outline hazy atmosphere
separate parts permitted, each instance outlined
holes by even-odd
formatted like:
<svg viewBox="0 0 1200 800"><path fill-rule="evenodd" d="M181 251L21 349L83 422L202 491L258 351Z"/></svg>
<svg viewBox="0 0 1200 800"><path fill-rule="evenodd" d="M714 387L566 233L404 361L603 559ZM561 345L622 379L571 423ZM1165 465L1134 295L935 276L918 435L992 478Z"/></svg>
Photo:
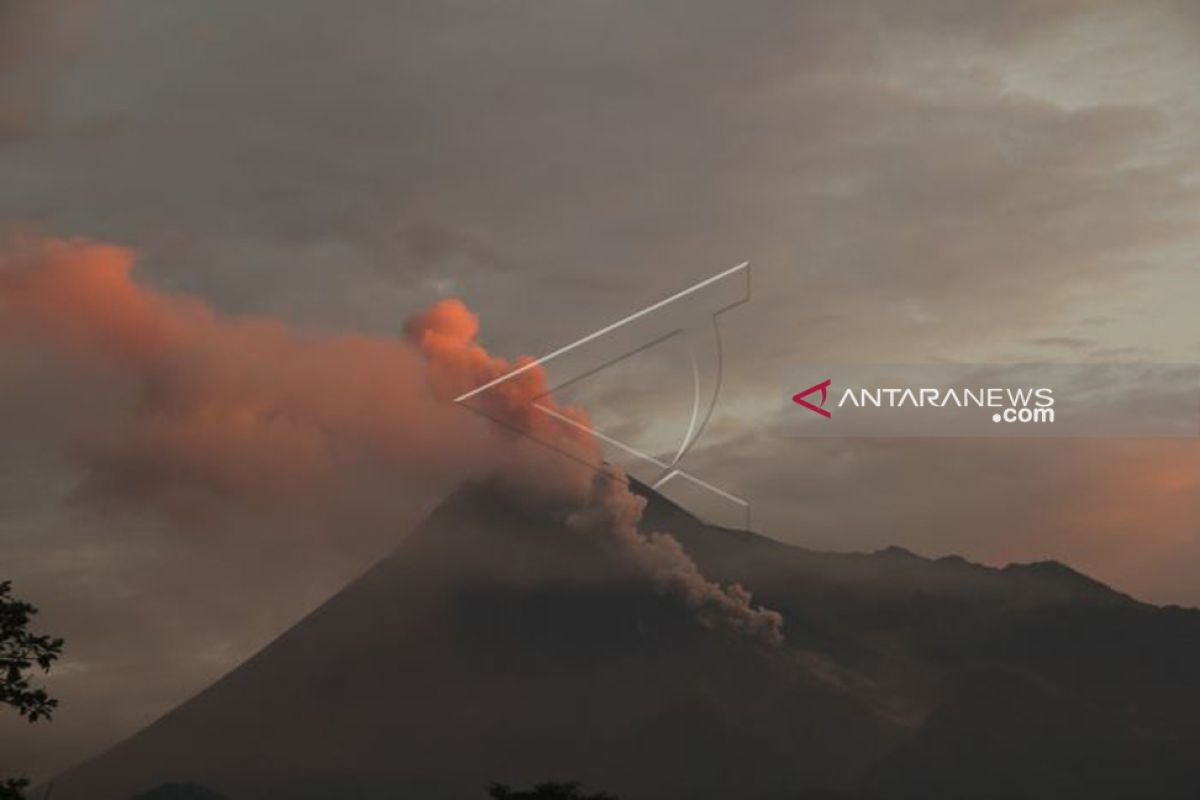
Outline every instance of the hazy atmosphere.
<svg viewBox="0 0 1200 800"><path fill-rule="evenodd" d="M42 610L37 622L69 643L48 684L63 703L60 718L46 728L0 717L3 756L42 778L128 735L225 673L382 557L449 491L485 466L467 411L433 402L425 385L443 386L433 334L473 344L472 313L489 358L536 357L743 260L753 270L752 300L722 316L725 377L718 411L685 468L749 500L758 533L818 550L871 551L895 545L929 556L959 555L990 565L1055 559L1150 603L1200 606L1200 439L1061 438L803 440L779 435L781 407L803 363L1199 362L1200 10L1191 2L625 2L534 3L88 0L0 0L0 493L0 574ZM577 397L612 434L654 448L689 412L688 374L671 372L668 352L650 392L636 366Z"/></svg>

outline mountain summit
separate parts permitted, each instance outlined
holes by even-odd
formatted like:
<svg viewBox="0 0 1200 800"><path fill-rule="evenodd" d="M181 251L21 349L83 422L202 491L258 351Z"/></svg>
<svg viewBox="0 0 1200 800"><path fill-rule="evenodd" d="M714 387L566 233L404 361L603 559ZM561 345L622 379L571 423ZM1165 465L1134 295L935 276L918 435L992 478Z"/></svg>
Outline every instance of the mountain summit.
<svg viewBox="0 0 1200 800"><path fill-rule="evenodd" d="M670 532L710 579L743 585L784 617L784 644L773 646L709 624L597 541L492 485L471 485L452 495L388 557L228 675L130 739L55 780L54 800L123 800L162 783L197 780L236 800L471 799L491 782L521 785L552 779L577 779L628 800L815 798L1185 798L1200 792L1200 774L1192 767L1200 730L1200 612L1148 607L1053 562L992 570L954 557L930 561L895 547L872 554L828 554L792 547L756 535L707 526L650 490L641 529Z"/></svg>

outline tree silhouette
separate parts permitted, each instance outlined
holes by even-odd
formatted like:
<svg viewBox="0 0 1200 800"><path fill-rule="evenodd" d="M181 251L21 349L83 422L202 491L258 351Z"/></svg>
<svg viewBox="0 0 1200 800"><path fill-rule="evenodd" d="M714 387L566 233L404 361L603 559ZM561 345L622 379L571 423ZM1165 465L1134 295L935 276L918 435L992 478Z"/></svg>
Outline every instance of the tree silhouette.
<svg viewBox="0 0 1200 800"><path fill-rule="evenodd" d="M49 719L58 702L47 694L44 688L31 684L30 675L36 668L46 673L61 654L63 639L32 633L28 627L37 610L34 606L11 596L11 583L3 580L0 584L0 705L10 706L32 723L42 719ZM23 779L0 780L0 800L20 800L29 781Z"/></svg>
<svg viewBox="0 0 1200 800"><path fill-rule="evenodd" d="M28 780L24 779L11 779L0 781L0 800L25 800L24 790L28 785Z"/></svg>
<svg viewBox="0 0 1200 800"><path fill-rule="evenodd" d="M516 790L501 784L493 784L488 788L489 796L494 800L618 800L615 796L604 792L589 794L582 793L579 782L548 782L539 784L530 790Z"/></svg>

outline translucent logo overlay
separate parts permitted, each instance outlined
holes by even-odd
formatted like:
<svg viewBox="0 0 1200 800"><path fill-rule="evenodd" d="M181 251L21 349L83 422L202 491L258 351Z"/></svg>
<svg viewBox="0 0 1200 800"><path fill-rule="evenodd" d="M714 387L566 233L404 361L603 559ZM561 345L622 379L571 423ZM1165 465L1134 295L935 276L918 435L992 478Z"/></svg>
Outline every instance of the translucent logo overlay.
<svg viewBox="0 0 1200 800"><path fill-rule="evenodd" d="M711 276L615 321L456 398L457 402L499 423L507 424L495 416L488 393L505 393L507 384L535 369L545 370L547 390L532 400L532 408L552 424L518 432L574 458L556 446L556 425L585 431L604 447L606 456L618 460L626 473L711 523L737 529L749 528L750 506L746 500L687 471L682 464L711 419L721 390L723 353L718 318L725 311L747 302L750 297L750 264L742 263ZM675 398L688 422L678 440L665 450L648 451L558 410L549 400L550 396L568 389L647 351L671 345L671 353L682 353L688 364L690 396ZM646 412L652 418L657 411Z"/></svg>
<svg viewBox="0 0 1200 800"><path fill-rule="evenodd" d="M781 400L784 432L799 437L1200 437L1200 364L1088 364L1013 364L805 365L794 368L795 381Z"/></svg>

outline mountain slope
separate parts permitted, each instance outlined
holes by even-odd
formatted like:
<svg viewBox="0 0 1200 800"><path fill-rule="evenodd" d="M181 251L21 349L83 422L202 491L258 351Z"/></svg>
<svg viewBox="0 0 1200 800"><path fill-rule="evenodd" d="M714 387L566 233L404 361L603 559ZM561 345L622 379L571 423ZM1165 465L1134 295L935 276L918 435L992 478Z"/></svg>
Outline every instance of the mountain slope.
<svg viewBox="0 0 1200 800"><path fill-rule="evenodd" d="M659 502L649 517L675 531L711 578L745 583L764 602L784 612L790 648L813 650L849 672L852 692L881 713L911 728L902 742L869 770L853 796L883 800L942 798L1192 798L1200 796L1200 771L1194 754L1200 750L1200 611L1142 604L1056 562L1010 565L1000 570L972 564L960 558L924 559L896 547L867 555L818 553L736 533L711 538L684 523L681 510Z"/></svg>
<svg viewBox="0 0 1200 800"><path fill-rule="evenodd" d="M851 555L820 553L702 524L651 491L643 527L675 534L709 578L751 587L757 601L784 612L787 644L775 649L702 624L674 598L662 595L597 542L489 487L474 486L454 494L388 558L229 675L131 739L57 780L54 800L120 800L166 781L197 780L237 800L256 798L473 798L491 780L521 785L552 778L576 778L629 800L685 798L916 797L1186 797L1200 786L1187 756L1200 740L1200 614L1146 606L1055 563L989 569L955 558L927 560L898 549Z"/></svg>
<svg viewBox="0 0 1200 800"><path fill-rule="evenodd" d="M519 784L561 775L647 799L750 789L759 795L816 785L847 786L882 750L893 727L798 665L790 651L764 647L738 636L700 626L691 612L613 559L596 541L510 503L493 491L477 487L452 497L388 558L230 675L117 748L57 781L55 800L125 798L137 790L170 780L197 780L237 799L254 797L475 797L491 780Z"/></svg>

